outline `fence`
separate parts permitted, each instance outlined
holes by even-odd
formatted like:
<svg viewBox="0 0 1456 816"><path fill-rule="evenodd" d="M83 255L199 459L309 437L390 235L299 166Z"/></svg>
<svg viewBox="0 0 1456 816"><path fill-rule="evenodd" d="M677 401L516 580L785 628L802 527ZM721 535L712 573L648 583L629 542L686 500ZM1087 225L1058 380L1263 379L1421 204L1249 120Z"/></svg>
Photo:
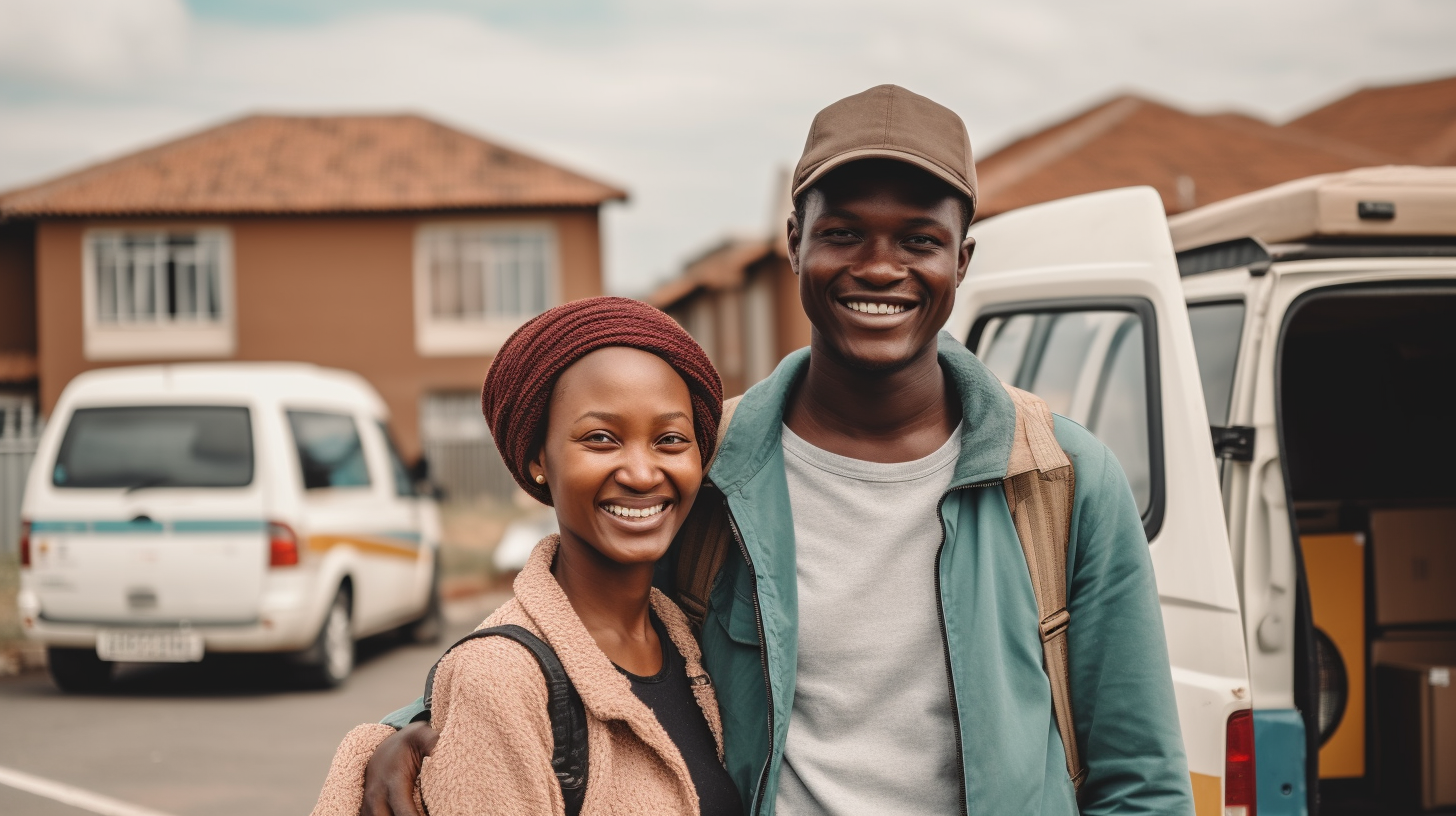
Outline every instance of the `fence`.
<svg viewBox="0 0 1456 816"><path fill-rule="evenodd" d="M26 478L36 450L41 424L30 401L0 403L0 555L9 556L17 554L20 529L20 512Z"/></svg>
<svg viewBox="0 0 1456 816"><path fill-rule="evenodd" d="M518 490L513 478L497 451L480 411L478 394L428 394L421 403L421 427L424 452L429 464L431 481L443 488L447 501L469 501L482 496L490 496L499 500L510 500Z"/></svg>

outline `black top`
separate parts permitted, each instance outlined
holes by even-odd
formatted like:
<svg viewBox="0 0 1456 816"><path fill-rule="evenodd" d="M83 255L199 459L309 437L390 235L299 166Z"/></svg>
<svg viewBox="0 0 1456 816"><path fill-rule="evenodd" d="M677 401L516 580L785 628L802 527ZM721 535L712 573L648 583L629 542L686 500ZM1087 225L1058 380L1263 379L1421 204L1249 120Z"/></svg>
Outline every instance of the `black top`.
<svg viewBox="0 0 1456 816"><path fill-rule="evenodd" d="M663 648L663 666L654 677L640 677L617 667L630 681L634 695L651 709L682 755L699 798L701 816L741 816L743 810L739 794L726 770L718 759L716 744L703 712L693 693L686 672L685 660L654 613L650 618Z"/></svg>

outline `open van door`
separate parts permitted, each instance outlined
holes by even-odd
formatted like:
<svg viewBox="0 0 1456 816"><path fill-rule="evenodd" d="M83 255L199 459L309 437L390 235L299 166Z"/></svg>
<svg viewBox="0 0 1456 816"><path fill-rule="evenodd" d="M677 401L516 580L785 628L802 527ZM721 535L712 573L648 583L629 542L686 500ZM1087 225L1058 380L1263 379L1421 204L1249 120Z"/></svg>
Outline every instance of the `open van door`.
<svg viewBox="0 0 1456 816"><path fill-rule="evenodd" d="M1240 607L1192 333L1161 199L1152 188L1138 187L1085 195L1013 211L971 227L978 244L947 328L965 343L1003 380L1044 397L1055 412L1083 424L1113 450L1128 475L1151 545L1198 816L1243 812L1254 807L1253 774L1225 785L1225 765L1247 749L1247 767L1252 771L1251 701Z"/></svg>

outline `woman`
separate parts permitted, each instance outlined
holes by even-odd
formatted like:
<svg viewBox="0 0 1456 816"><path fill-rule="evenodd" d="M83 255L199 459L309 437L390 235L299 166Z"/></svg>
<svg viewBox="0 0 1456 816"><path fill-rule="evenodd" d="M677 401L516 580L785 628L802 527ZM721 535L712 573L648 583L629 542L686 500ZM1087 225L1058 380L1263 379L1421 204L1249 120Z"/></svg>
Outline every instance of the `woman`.
<svg viewBox="0 0 1456 816"><path fill-rule="evenodd" d="M694 502L714 445L722 400L720 379L700 347L667 315L635 300L598 297L557 307L525 324L502 346L483 386L482 407L502 456L523 490L555 509L561 532L540 541L514 585L515 596L481 626L521 625L552 647L579 694L586 711L589 761L583 814L739 814L742 810L737 792L723 767L721 729L715 695L701 667L699 650L682 611L651 585L655 563L663 556ZM431 816L565 812L564 798L550 764L553 739L541 666L523 646L502 636L461 643L440 662L434 681L433 724L441 736L420 774L419 793ZM314 814L355 815L361 805L363 770L372 751L393 729L373 723L352 730L338 751Z"/></svg>

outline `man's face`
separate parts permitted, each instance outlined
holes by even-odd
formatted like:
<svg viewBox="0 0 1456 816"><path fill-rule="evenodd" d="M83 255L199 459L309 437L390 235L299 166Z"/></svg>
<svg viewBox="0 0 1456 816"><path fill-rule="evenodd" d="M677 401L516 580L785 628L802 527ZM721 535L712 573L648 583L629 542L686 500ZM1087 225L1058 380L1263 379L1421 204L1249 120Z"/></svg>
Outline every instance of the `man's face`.
<svg viewBox="0 0 1456 816"><path fill-rule="evenodd" d="M966 272L975 240L963 237L963 206L949 186L911 165L889 161L853 162L829 174L806 194L802 225L795 216L789 222L790 259L799 278L801 301L815 332L815 347L851 366L868 370L885 370L904 366L931 347L953 308L955 291Z"/></svg>

